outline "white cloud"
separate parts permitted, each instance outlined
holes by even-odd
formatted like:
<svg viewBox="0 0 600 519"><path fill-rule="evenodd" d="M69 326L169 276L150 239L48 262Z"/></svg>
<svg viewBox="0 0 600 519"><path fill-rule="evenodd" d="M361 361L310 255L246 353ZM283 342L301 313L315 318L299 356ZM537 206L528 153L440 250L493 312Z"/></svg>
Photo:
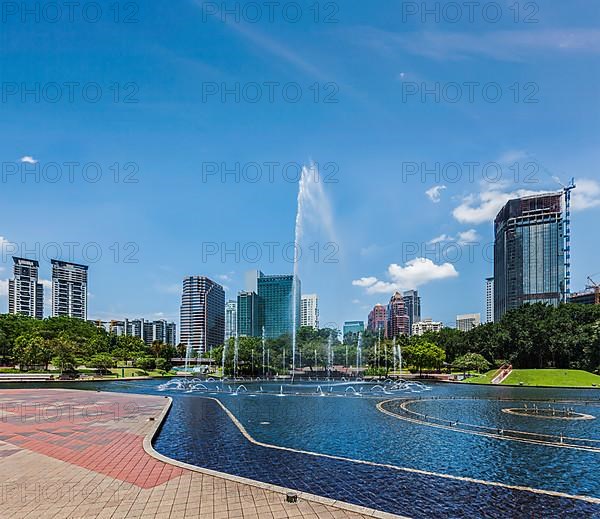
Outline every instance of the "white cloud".
<svg viewBox="0 0 600 519"><path fill-rule="evenodd" d="M493 221L500 210L510 199L548 192L546 191L535 191L522 189L510 192L501 191L497 186L487 189L477 194L469 195L463 199L460 205L453 210L453 215L456 220L462 223L477 224L494 222Z"/></svg>
<svg viewBox="0 0 600 519"><path fill-rule="evenodd" d="M432 31L410 32L392 32L369 28L360 35L367 44L386 54L400 50L438 60L460 60L475 56L481 56L502 61L516 62L529 59L536 54L552 55L561 54L580 54L587 53L596 54L600 53L600 32L596 29L556 29L525 31L513 30L499 30L483 32Z"/></svg>
<svg viewBox="0 0 600 519"><path fill-rule="evenodd" d="M600 206L600 183L594 180L586 179L576 180L577 187L572 192L572 207L573 211L580 211L591 208Z"/></svg>
<svg viewBox="0 0 600 519"><path fill-rule="evenodd" d="M450 242L454 242L460 245L464 245L472 243L476 243L480 240L480 236L475 229L470 229L466 231L460 232L455 236L452 236L444 233L430 240L427 244L433 245L437 244Z"/></svg>
<svg viewBox="0 0 600 519"><path fill-rule="evenodd" d="M427 243L432 245L451 241L453 240L452 236L448 235L444 233L430 240L430 241Z"/></svg>
<svg viewBox="0 0 600 519"><path fill-rule="evenodd" d="M471 243L475 243L479 241L480 237L477 232L473 228L463 232L459 232L457 236L457 240L458 244L463 245Z"/></svg>
<svg viewBox="0 0 600 519"><path fill-rule="evenodd" d="M33 164L37 164L39 162L31 156L23 156L20 160L21 163Z"/></svg>
<svg viewBox="0 0 600 519"><path fill-rule="evenodd" d="M7 297L8 293L8 280L0 280L0 297Z"/></svg>
<svg viewBox="0 0 600 519"><path fill-rule="evenodd" d="M442 191L448 188L444 185L436 185L426 191L425 193L433 203L439 203L441 199L441 191Z"/></svg>
<svg viewBox="0 0 600 519"><path fill-rule="evenodd" d="M417 288L433 281L438 280L457 277L459 274L451 263L435 264L432 260L424 258L416 258L407 262L405 267L397 264L390 264L387 270L389 281L382 281L373 276L361 278L352 282L353 285L365 288L367 293L371 294L382 293L387 293Z"/></svg>
<svg viewBox="0 0 600 519"><path fill-rule="evenodd" d="M354 304L360 304L360 300L356 299L353 299L352 302Z"/></svg>

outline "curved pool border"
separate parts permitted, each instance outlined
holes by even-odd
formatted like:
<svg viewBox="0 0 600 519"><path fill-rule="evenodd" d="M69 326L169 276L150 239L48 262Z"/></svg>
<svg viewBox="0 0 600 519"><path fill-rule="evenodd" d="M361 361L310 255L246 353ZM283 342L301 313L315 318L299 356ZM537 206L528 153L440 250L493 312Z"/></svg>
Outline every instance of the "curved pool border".
<svg viewBox="0 0 600 519"><path fill-rule="evenodd" d="M439 422L445 422L449 424L429 422L425 419L419 418L423 415L407 408L409 404L429 401L484 400L486 399L458 398L449 398L413 399L392 398L379 402L376 406L377 410L396 419L424 426L442 429L460 433L486 437L506 441L514 441L557 448L563 448L598 453L600 452L600 447L593 447L589 446L540 440L529 438L506 435L505 432L517 433L525 435L532 434L524 431L505 431L499 430L498 433L493 433L482 430L480 431L475 431L458 427L459 423L454 424L449 420L434 418ZM404 416L384 408L384 405L393 402L401 402L400 408L407 413L415 417ZM564 438L565 440L586 441L599 444L600 440L581 438ZM461 424L468 426L482 429L491 428L472 424ZM511 402L519 402L519 399L503 399L500 401Z"/></svg>
<svg viewBox="0 0 600 519"><path fill-rule="evenodd" d="M261 447L328 459L365 465L382 468L424 476L437 477L450 480L518 491L547 496L581 501L600 506L600 498L582 495L576 495L555 491L479 479L393 465L349 458L270 444L259 441L253 438L230 410L218 399L211 397L198 397L216 402L240 432L246 440L253 444ZM152 442L158 434L170 410L173 399L169 397L164 397L169 399L169 403L158 418L158 422L153 430L144 440L144 448L148 454L160 460L183 468L276 492L283 493L293 492L302 498L354 512L381 518L397 518L402 516L325 497L255 480L196 466L167 457L155 450ZM376 405L377 409L386 414L399 418L392 413L378 408L387 400Z"/></svg>
<svg viewBox="0 0 600 519"><path fill-rule="evenodd" d="M304 499L343 510L382 519L410 519L407 517L382 511L317 495L259 481L201 467L176 460L160 453L154 449L153 442L160 432L171 409L173 401L172 397L166 397L167 404L155 421L155 425L144 438L143 447L146 453L154 458L166 463L185 469L262 489L279 493L284 496L289 493L297 495L299 499ZM205 397L201 397L217 402L237 427L245 438L255 444L272 447L266 444L262 444L253 439L230 411L217 399ZM292 450L294 449L281 448L285 450ZM280 448L276 446L272 448Z"/></svg>

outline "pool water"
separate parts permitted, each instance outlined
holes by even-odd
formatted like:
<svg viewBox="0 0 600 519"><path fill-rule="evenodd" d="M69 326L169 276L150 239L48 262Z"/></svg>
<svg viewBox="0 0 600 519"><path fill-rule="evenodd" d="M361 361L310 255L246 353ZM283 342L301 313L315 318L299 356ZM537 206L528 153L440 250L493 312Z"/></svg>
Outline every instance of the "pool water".
<svg viewBox="0 0 600 519"><path fill-rule="evenodd" d="M368 384L353 384L334 382L303 382L291 386L265 382L246 383L238 391L236 383L204 382L200 390L161 388L161 380L102 383L103 390L162 394L173 397L173 406L155 442L155 448L164 455L200 466L411 517L567 517L600 517L600 505L592 501L514 489L520 487L600 499L600 410L600 391L497 387L433 383L428 391L415 390L391 391ZM590 450L493 437L432 425L451 421L498 430L512 430L558 437L584 439ZM534 405L566 407L598 418L591 420L562 420L507 414L501 410ZM399 404L428 419L425 424L405 420ZM257 444L248 440L222 407L230 411ZM393 414L383 413L376 405L380 403Z"/></svg>

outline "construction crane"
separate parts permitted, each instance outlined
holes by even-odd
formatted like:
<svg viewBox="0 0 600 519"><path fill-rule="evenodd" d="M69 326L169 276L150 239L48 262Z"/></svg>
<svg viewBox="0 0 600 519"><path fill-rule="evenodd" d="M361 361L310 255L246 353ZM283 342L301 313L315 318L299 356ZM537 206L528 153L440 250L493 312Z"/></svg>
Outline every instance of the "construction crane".
<svg viewBox="0 0 600 519"><path fill-rule="evenodd" d="M571 200L572 190L576 188L575 180L573 176L567 186L563 184L558 176L554 174L549 170L545 166L541 165L541 169L547 174L556 182L561 186L564 194L565 204L564 237L564 269L563 298L563 302L567 303L570 297L571 275Z"/></svg>
<svg viewBox="0 0 600 519"><path fill-rule="evenodd" d="M596 305L600 305L600 285L593 280L591 276L588 276L587 279L589 282L591 284L586 286L586 289L593 290L594 290L595 294L595 303Z"/></svg>

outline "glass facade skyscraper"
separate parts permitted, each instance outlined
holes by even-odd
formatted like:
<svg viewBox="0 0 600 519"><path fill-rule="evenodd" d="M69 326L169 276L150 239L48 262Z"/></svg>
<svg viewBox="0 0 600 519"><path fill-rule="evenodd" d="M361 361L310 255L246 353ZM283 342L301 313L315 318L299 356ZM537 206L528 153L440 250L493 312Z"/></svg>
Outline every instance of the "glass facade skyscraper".
<svg viewBox="0 0 600 519"><path fill-rule="evenodd" d="M565 286L564 222L562 208L562 193L551 193L511 200L501 209L495 220L494 267L494 319L496 323L507 311L528 303L542 302L556 306L560 303Z"/></svg>
<svg viewBox="0 0 600 519"><path fill-rule="evenodd" d="M295 278L296 288L294 301L294 275L265 275L261 273L257 280L260 324L259 331L264 324L266 338L275 338L285 334L291 334L295 323L297 328L301 326L301 284L299 279Z"/></svg>
<svg viewBox="0 0 600 519"><path fill-rule="evenodd" d="M261 321L259 311L258 295L252 291L249 292L245 291L238 294L237 303L237 331L240 336L251 336L256 337L261 334Z"/></svg>
<svg viewBox="0 0 600 519"><path fill-rule="evenodd" d="M421 321L421 299L419 295L417 290L411 290L403 292L403 298L409 320L408 330L409 334L412 334L412 325L417 322Z"/></svg>

